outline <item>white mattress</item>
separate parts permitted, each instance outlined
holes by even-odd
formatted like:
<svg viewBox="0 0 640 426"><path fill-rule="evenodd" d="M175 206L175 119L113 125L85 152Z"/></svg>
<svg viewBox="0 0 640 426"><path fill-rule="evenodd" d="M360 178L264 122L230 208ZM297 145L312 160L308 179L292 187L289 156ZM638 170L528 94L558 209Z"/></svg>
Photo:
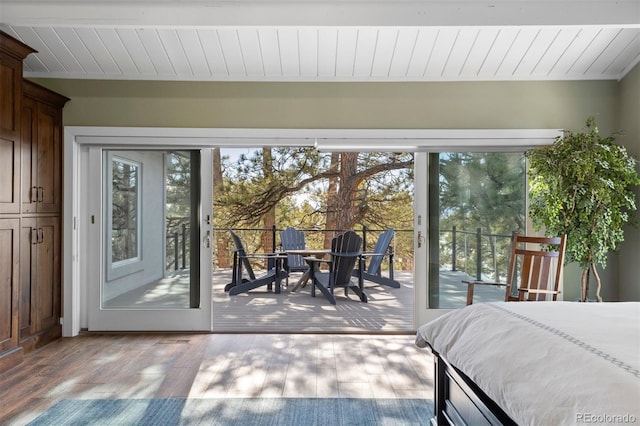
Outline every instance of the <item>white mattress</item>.
<svg viewBox="0 0 640 426"><path fill-rule="evenodd" d="M430 346L470 378L514 420L520 425L611 424L640 424L640 303L512 302L479 304L452 311L420 327L416 337L416 344L420 347Z"/></svg>

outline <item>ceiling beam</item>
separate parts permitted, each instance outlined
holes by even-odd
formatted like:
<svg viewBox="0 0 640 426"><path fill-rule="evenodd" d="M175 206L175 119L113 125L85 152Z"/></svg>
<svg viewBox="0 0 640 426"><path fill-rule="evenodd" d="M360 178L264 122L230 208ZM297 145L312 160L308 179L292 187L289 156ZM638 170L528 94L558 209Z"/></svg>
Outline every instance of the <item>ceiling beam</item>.
<svg viewBox="0 0 640 426"><path fill-rule="evenodd" d="M0 6L0 22L11 25L66 25L173 26L336 26L462 26L547 25L591 25L640 26L640 2L636 0L493 0L436 1L430 0L415 1L363 0L282 0L278 1L234 0L203 1L135 0L126 2L121 0L3 0Z"/></svg>

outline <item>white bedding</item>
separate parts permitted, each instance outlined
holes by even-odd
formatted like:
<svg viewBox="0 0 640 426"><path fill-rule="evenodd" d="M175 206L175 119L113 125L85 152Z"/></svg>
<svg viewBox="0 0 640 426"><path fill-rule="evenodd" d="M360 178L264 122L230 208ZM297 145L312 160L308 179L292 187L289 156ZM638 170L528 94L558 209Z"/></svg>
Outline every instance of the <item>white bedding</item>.
<svg viewBox="0 0 640 426"><path fill-rule="evenodd" d="M479 304L452 311L420 327L417 333L416 344L420 347L430 346L471 379L515 421L520 425L613 424L640 424L640 303L512 302Z"/></svg>

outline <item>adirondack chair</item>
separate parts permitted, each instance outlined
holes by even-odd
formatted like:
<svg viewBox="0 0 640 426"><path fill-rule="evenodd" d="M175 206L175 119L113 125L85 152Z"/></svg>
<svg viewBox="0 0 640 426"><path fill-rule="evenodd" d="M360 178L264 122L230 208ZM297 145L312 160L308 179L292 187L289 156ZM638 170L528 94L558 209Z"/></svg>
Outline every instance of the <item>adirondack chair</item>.
<svg viewBox="0 0 640 426"><path fill-rule="evenodd" d="M232 282L225 286L225 291L228 291L230 295L237 295L241 293L245 293L256 288L266 285L268 291L272 291L275 282L275 293L279 294L281 291L281 280L286 277L286 272L281 270L281 257L278 253L247 254L243 244L239 236L231 230L229 230L234 241L235 247L233 251L233 265ZM268 264L268 268L266 274L260 277L256 277L250 262L251 258L258 258L267 260ZM243 269L246 271L247 277L243 277Z"/></svg>
<svg viewBox="0 0 640 426"><path fill-rule="evenodd" d="M282 247L285 252L289 250L301 250L306 248L305 237L303 232L292 227L288 227L280 233L280 239ZM287 286L288 284L288 277L291 272L305 272L309 269L309 265L305 261L301 255L293 254L288 254L283 268L287 271Z"/></svg>
<svg viewBox="0 0 640 426"><path fill-rule="evenodd" d="M352 283L352 273L356 265L363 265L360 261L362 238L353 231L348 231L332 239L330 258L328 259L306 258L305 260L310 263L310 278L313 284L311 293L315 298L315 288L319 289L324 296L335 306L336 302L334 294L335 287L345 287L345 296L348 296L348 290L351 289L357 294L362 302L367 303L367 297L365 293L361 273L357 284ZM320 272L319 265L323 262L328 263L329 267L329 272Z"/></svg>
<svg viewBox="0 0 640 426"><path fill-rule="evenodd" d="M400 283L394 279L393 258L394 254L391 246L391 242L394 236L394 229L388 229L380 235L372 252L363 252L361 256L362 260L366 265L366 260L369 259L368 267L363 267L362 273L359 268L354 270L353 274L357 277L361 273L363 279L369 281L394 288L400 288ZM389 277L383 276L381 270L382 263L385 257L389 257Z"/></svg>

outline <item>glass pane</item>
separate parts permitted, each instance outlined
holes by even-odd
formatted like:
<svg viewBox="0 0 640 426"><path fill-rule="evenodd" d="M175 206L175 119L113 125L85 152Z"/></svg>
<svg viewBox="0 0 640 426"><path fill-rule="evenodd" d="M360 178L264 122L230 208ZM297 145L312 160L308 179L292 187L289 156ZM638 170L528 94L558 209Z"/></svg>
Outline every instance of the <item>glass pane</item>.
<svg viewBox="0 0 640 426"><path fill-rule="evenodd" d="M135 309L186 309L199 306L199 250L197 242L198 222L199 181L194 182L193 176L199 176L199 153L190 151L128 150L105 151L105 163L111 166L105 176L111 183L105 195L105 211L109 228L105 230L111 243L111 257L106 259L105 275L102 290L102 308Z"/></svg>
<svg viewBox="0 0 640 426"><path fill-rule="evenodd" d="M190 265L190 236L191 202L190 190L191 186L191 166L189 153L172 152L167 154L166 159L167 176L166 181L166 231L167 235L166 242L166 267L168 271L188 270Z"/></svg>
<svg viewBox="0 0 640 426"><path fill-rule="evenodd" d="M436 308L452 308L465 306L467 285L462 283L462 279L477 279L485 281L505 283L511 238L514 231L521 232L525 231L526 187L526 163L523 153L493 153L442 153L430 155L430 179L439 184L430 186L429 198L430 208L430 277L429 306ZM504 300L505 288L496 286L475 286L474 303Z"/></svg>
<svg viewBox="0 0 640 426"><path fill-rule="evenodd" d="M113 158L112 163L112 235L111 239L112 251L112 263L135 258L138 256L138 249L137 245L138 239L138 172L139 168L137 165Z"/></svg>

